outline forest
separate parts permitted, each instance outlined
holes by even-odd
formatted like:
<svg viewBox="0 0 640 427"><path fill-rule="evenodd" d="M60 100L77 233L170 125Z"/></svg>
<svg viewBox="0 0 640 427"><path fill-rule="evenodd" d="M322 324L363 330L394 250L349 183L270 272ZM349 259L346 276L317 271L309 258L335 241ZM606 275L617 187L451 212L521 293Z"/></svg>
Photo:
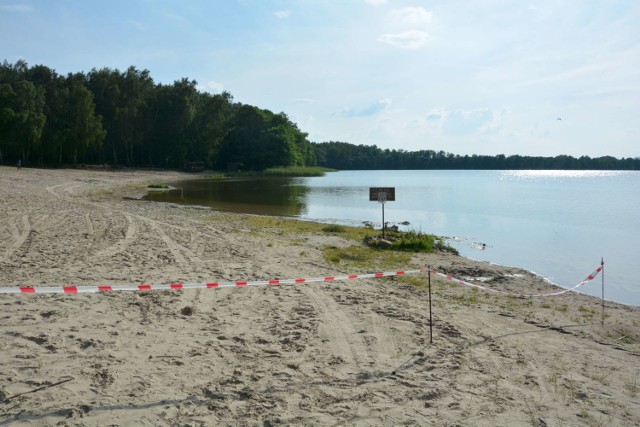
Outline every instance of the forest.
<svg viewBox="0 0 640 427"><path fill-rule="evenodd" d="M125 71L106 68L63 75L44 65L29 66L21 60L12 65L5 60L0 66L0 164L15 164L19 159L24 166L63 167L85 165L109 165L119 167L182 169L195 163L206 169L261 171L268 168L318 166L341 170L408 169L583 169L640 170L640 158L588 157L577 158L564 155L553 157L462 155L430 150L413 151L382 149L376 146L356 145L345 142L309 142L308 137L284 112L276 113L254 106L234 102L230 93L210 94L198 90L196 81L183 78L170 85L155 83L147 70L139 70L132 66Z"/></svg>
<svg viewBox="0 0 640 427"><path fill-rule="evenodd" d="M268 110L235 102L228 92L214 95L197 91L197 83L184 78L170 85L156 84L147 70L141 71L132 66L123 72L107 68L62 76L44 65L29 66L23 60L11 65L5 60L0 67L0 164L14 164L20 159L25 166L66 166L84 164L106 164L117 166L182 169L190 162L202 162L206 168L259 170L284 166L312 166L316 164L314 153L306 134L283 113L275 114Z"/></svg>

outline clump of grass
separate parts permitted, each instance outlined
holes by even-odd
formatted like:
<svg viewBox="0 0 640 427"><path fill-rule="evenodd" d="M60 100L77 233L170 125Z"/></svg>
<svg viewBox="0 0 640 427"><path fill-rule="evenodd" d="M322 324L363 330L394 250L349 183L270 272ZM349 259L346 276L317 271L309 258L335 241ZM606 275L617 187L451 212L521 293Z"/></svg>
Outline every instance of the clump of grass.
<svg viewBox="0 0 640 427"><path fill-rule="evenodd" d="M227 178L227 175L226 175L222 173L215 173L217 174L213 174L205 175L204 178L214 180L221 180Z"/></svg>
<svg viewBox="0 0 640 427"><path fill-rule="evenodd" d="M438 250L450 251L457 254L457 251L444 243L442 239L432 235L414 231L402 232L391 231L385 234L384 239L380 236L365 238L365 242L368 246L380 249L389 249L399 251L422 252L431 252Z"/></svg>
<svg viewBox="0 0 640 427"><path fill-rule="evenodd" d="M341 225L335 224L329 224L322 228L322 231L330 233L345 233L346 231L345 227Z"/></svg>
<svg viewBox="0 0 640 427"><path fill-rule="evenodd" d="M428 285L427 280L425 277L417 276L398 276L397 280L398 280L399 283L404 283L408 284L417 288L426 288Z"/></svg>
<svg viewBox="0 0 640 427"><path fill-rule="evenodd" d="M169 187L168 185L164 184L150 184L146 187L148 188L161 189L168 189Z"/></svg>
<svg viewBox="0 0 640 427"><path fill-rule="evenodd" d="M275 176L298 177L309 177L324 176L326 172L334 171L334 170L325 168L317 167L277 167L273 168L265 169L262 173L268 176Z"/></svg>
<svg viewBox="0 0 640 427"><path fill-rule="evenodd" d="M399 239L392 243L392 249L405 251L424 252L431 252L434 250L435 242L435 237L431 235L413 232L408 232L401 235Z"/></svg>
<svg viewBox="0 0 640 427"><path fill-rule="evenodd" d="M406 264L411 260L411 255L405 252L396 252L382 251L367 247L366 246L352 246L340 248L332 246L325 247L323 253L326 260L336 264L344 264L349 266L360 267L365 267L371 269L381 269L388 268L399 265Z"/></svg>
<svg viewBox="0 0 640 427"><path fill-rule="evenodd" d="M339 233L346 238L357 241L362 241L371 231L360 227L356 227L318 223L314 222L264 216L250 216L245 218L246 224L261 231L268 230L284 235L329 232Z"/></svg>
<svg viewBox="0 0 640 427"><path fill-rule="evenodd" d="M596 314L596 310L592 308L585 307L581 305L578 307L578 311L580 311L585 319L589 320L593 319Z"/></svg>
<svg viewBox="0 0 640 427"><path fill-rule="evenodd" d="M471 289L471 292L467 292L459 294L452 295L452 299L456 300L462 303L467 306L478 304L480 302L479 298L479 294L477 289Z"/></svg>

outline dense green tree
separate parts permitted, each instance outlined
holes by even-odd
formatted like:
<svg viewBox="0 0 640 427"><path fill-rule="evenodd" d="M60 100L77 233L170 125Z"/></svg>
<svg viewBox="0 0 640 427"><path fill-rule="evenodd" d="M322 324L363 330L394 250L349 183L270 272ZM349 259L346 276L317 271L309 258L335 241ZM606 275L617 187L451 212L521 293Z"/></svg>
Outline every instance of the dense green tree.
<svg viewBox="0 0 640 427"><path fill-rule="evenodd" d="M80 163L95 162L106 133L102 127L102 117L95 114L95 106L92 93L87 89L84 83L84 76L78 76L67 80L67 87L65 93L65 138L63 146L67 156L62 157L64 161L75 164Z"/></svg>
<svg viewBox="0 0 640 427"><path fill-rule="evenodd" d="M190 127L190 139L192 142L186 157L187 161L202 161L211 166L217 163L222 145L230 129L230 122L233 114L232 97L227 91L220 94L213 95L206 93L199 95L196 101L196 113Z"/></svg>
<svg viewBox="0 0 640 427"><path fill-rule="evenodd" d="M284 113L277 114L249 105L237 105L229 132L226 136L220 151L218 165L222 167L235 166L250 170L261 170L273 167L315 165L315 155L305 133L301 132L288 118Z"/></svg>
<svg viewBox="0 0 640 427"><path fill-rule="evenodd" d="M21 158L24 162L29 162L33 151L37 151L40 141L45 122L45 116L43 112L44 104L44 91L25 79L12 84L8 83L0 83L0 150L3 158L7 157L11 162Z"/></svg>
<svg viewBox="0 0 640 427"><path fill-rule="evenodd" d="M65 130L65 102L62 98L64 93L65 78L58 75L54 70L42 65L37 65L25 71L29 81L44 91L45 98L43 112L46 118L37 155L35 160L36 164L52 164L59 163L60 146L63 142Z"/></svg>
<svg viewBox="0 0 640 427"><path fill-rule="evenodd" d="M149 149L148 153L152 165L169 168L184 168L194 135L188 131L196 113L197 97L196 82L183 79L171 85L161 85L157 86L150 101L149 118L150 133L145 141Z"/></svg>
<svg viewBox="0 0 640 427"><path fill-rule="evenodd" d="M104 118L106 135L102 159L115 164L123 163L129 166L151 163L143 145L144 137L150 131L149 114L149 101L155 87L148 70L141 71L133 67L129 67L124 73L106 68L99 70L92 70L88 75L87 87L93 92L96 105L96 111Z"/></svg>

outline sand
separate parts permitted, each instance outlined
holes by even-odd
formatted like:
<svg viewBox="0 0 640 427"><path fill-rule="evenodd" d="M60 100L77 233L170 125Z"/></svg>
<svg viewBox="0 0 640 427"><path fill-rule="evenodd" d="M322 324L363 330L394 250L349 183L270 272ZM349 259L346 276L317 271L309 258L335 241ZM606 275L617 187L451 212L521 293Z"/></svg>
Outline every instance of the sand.
<svg viewBox="0 0 640 427"><path fill-rule="evenodd" d="M425 274L415 276L342 282L196 290L42 295L0 294L0 425L160 425L183 426L236 425L426 425L527 426L640 425L640 308L607 302L604 327L598 299L573 292L552 298L519 299L447 284L433 278L433 343L429 338L429 308ZM0 287L15 286L125 284L285 279L379 271L377 264L365 271L325 260L321 251L328 245L339 247L355 244L338 235L323 233L294 234L252 225L247 216L131 199L144 193L146 184L167 182L188 176L177 172L56 170L0 168ZM408 265L397 265L397 270L428 265L463 279L484 278L486 286L517 292L549 292L557 289L529 272L442 254L415 255Z"/></svg>

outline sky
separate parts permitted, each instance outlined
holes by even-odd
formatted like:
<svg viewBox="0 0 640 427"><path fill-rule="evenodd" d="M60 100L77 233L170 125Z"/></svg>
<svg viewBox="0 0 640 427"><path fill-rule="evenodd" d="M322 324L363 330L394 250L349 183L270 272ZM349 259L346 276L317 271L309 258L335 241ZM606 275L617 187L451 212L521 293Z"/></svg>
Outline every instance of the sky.
<svg viewBox="0 0 640 427"><path fill-rule="evenodd" d="M63 75L108 67L124 71L130 66L149 71L155 83L170 84L185 77L197 81L199 90L214 93L229 92L235 101L286 114L314 142L339 141L391 149L444 151L456 154L554 155L640 157L640 1L590 0L432 0L0 0L0 61L25 60L29 66L43 64Z"/></svg>

